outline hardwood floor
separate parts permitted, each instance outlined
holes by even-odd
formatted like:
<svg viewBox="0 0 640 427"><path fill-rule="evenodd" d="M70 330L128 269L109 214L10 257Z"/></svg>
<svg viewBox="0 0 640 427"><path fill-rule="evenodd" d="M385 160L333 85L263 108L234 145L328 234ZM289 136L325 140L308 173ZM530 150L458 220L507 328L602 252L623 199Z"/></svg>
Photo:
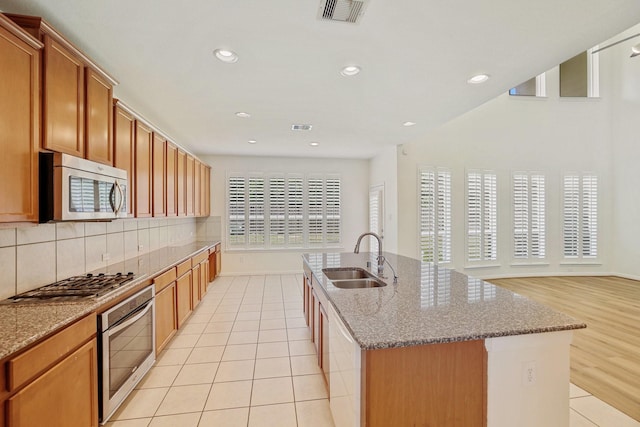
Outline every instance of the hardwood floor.
<svg viewBox="0 0 640 427"><path fill-rule="evenodd" d="M497 279L490 282L536 300L568 314L586 323L588 328L575 331L571 351L571 381L595 396L640 421L640 282L616 277L542 277L538 278Z"/></svg>

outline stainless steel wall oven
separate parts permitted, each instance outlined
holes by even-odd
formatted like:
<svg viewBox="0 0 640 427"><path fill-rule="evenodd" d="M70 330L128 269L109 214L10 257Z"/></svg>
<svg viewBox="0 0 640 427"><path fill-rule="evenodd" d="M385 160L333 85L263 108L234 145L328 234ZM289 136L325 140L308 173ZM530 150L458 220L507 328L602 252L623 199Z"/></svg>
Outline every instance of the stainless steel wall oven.
<svg viewBox="0 0 640 427"><path fill-rule="evenodd" d="M104 424L153 365L155 358L155 326L154 287L149 286L108 310L98 317L99 375L99 405L100 423Z"/></svg>

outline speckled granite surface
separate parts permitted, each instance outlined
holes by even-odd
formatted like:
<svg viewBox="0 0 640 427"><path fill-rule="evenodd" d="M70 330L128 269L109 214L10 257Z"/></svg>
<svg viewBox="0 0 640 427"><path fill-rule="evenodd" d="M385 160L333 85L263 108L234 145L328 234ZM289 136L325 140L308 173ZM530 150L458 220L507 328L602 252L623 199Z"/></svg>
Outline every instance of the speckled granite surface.
<svg viewBox="0 0 640 427"><path fill-rule="evenodd" d="M400 277L394 285L390 267L384 266L387 286L367 289L341 289L333 286L321 270L328 267L366 267L366 262L371 260L372 272L376 270L375 253L318 253L302 255L314 274L314 287L318 283L353 336L363 349L378 349L479 339L584 328L585 324L573 318L511 291L455 271L394 254L384 253Z"/></svg>
<svg viewBox="0 0 640 427"><path fill-rule="evenodd" d="M84 299L78 302L42 303L0 304L0 359L3 359L56 330L93 311L97 310L102 305L116 298L147 279L156 276L174 265L184 261L204 249L212 247L219 242L205 241L199 241L175 247L166 247L92 272L99 273L134 272L136 279L100 298Z"/></svg>

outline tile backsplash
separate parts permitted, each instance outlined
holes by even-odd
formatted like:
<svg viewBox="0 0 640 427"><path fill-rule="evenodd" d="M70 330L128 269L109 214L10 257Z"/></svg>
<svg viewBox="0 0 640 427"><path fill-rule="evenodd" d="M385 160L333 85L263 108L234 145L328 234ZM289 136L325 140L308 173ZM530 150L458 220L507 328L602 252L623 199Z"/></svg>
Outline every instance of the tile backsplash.
<svg viewBox="0 0 640 427"><path fill-rule="evenodd" d="M196 240L196 218L154 218L152 219L123 219L110 222L69 222L50 224L42 224L30 227L0 229L0 299L4 299L25 291L75 275L82 274L162 247L186 243Z"/></svg>

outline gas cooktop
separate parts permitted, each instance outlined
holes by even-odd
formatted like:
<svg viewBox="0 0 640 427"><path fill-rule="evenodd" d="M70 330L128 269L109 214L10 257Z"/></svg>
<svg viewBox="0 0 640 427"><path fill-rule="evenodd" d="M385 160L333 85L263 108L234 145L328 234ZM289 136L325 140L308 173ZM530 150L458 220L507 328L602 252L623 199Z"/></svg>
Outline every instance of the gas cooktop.
<svg viewBox="0 0 640 427"><path fill-rule="evenodd" d="M89 274L81 276L75 276L29 291L25 292L9 298L7 302L11 303L22 302L33 302L44 301L48 302L59 301L72 301L86 298L99 297L133 280L136 276L131 272L124 274L120 273L112 274Z"/></svg>

